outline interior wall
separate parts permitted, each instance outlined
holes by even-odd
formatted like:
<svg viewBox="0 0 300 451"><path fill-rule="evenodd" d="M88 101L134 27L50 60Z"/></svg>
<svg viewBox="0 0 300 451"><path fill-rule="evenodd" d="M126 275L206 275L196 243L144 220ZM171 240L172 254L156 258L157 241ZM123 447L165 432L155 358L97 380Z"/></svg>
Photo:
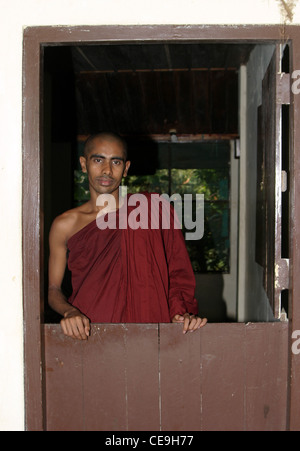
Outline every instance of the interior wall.
<svg viewBox="0 0 300 451"><path fill-rule="evenodd" d="M274 320L273 314L267 297L263 287L263 268L255 262L256 228L256 194L257 172L257 111L262 102L262 81L269 64L275 48L275 45L257 45L252 52L246 68L246 107L243 113L246 116L240 119L245 122L242 132L247 135L242 137L243 146L241 150L241 163L240 186L240 210L244 218L241 228L240 241L240 252L239 259L241 272L240 277L239 318L240 321L270 321Z"/></svg>
<svg viewBox="0 0 300 451"><path fill-rule="evenodd" d="M209 323L234 322L238 321L237 308L238 265L238 213L239 165L239 158L235 158L235 142L233 139L230 144L230 224L230 271L227 273L195 273L196 283L196 296L199 306L199 314L208 318Z"/></svg>

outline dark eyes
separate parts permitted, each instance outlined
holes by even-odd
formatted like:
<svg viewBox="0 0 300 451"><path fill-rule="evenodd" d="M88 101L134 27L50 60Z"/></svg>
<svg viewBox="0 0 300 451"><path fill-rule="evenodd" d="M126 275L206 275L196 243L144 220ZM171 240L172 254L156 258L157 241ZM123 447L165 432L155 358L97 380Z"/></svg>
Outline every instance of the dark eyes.
<svg viewBox="0 0 300 451"><path fill-rule="evenodd" d="M122 163L121 160L112 160L112 164L118 166L116 165L120 165ZM96 158L93 160L96 164L97 163L101 164L104 160L100 158Z"/></svg>

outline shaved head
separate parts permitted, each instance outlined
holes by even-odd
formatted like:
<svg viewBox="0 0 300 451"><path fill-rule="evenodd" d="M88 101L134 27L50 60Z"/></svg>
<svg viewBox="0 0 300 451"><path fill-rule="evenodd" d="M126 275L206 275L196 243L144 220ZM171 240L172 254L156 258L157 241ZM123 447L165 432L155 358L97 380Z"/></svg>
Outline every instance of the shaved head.
<svg viewBox="0 0 300 451"><path fill-rule="evenodd" d="M122 137L117 134L109 132L101 132L103 133L99 133L89 136L85 143L84 148L84 156L87 160L87 158L93 148L96 141L115 142L119 144L122 148L124 153L125 161L127 160L127 145L125 141Z"/></svg>

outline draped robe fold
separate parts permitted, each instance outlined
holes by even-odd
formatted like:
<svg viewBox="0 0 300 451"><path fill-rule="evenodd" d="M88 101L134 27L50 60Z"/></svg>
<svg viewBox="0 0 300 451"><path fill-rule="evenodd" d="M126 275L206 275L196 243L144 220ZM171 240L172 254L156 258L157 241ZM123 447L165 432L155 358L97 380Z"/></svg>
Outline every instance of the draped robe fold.
<svg viewBox="0 0 300 451"><path fill-rule="evenodd" d="M197 314L198 306L194 296L195 288L195 279L182 231L173 227L173 210L171 210L170 229L151 229L149 223L147 228L132 229L131 227L100 230L95 220L87 225L68 240L68 265L72 275L72 285L73 291L68 301L89 318L92 323L149 323L170 322L176 314L192 313ZM126 213L127 217L135 208L128 205ZM123 207L115 213L118 218ZM147 197L150 206L150 194L147 193Z"/></svg>

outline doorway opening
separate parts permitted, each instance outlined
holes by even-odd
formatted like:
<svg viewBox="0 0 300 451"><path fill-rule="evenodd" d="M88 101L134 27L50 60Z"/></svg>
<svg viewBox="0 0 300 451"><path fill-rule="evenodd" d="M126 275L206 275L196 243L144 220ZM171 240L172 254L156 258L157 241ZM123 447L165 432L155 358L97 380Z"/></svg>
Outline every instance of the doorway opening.
<svg viewBox="0 0 300 451"><path fill-rule="evenodd" d="M43 45L43 50L44 164L43 182L44 202L44 236L47 237L53 220L58 214L88 200L87 182L80 170L78 161L86 138L91 134L101 131L112 131L120 134L127 140L132 164L126 183L129 192L149 190L171 195L176 192L193 194L202 193L205 197L205 221L204 236L201 240L187 243L196 279L196 297L199 303L199 312L211 322L268 321L275 319L264 283L265 270L255 255L261 225L256 220L259 142L259 107L262 102L262 82L276 48L276 44L171 42L155 43L124 43L57 45ZM45 283L45 322L56 322L59 318L47 307L47 283ZM45 238L44 249L45 261L44 278L47 282L48 242ZM67 297L70 292L70 276L67 270L64 287ZM289 114L285 109L285 125Z"/></svg>

